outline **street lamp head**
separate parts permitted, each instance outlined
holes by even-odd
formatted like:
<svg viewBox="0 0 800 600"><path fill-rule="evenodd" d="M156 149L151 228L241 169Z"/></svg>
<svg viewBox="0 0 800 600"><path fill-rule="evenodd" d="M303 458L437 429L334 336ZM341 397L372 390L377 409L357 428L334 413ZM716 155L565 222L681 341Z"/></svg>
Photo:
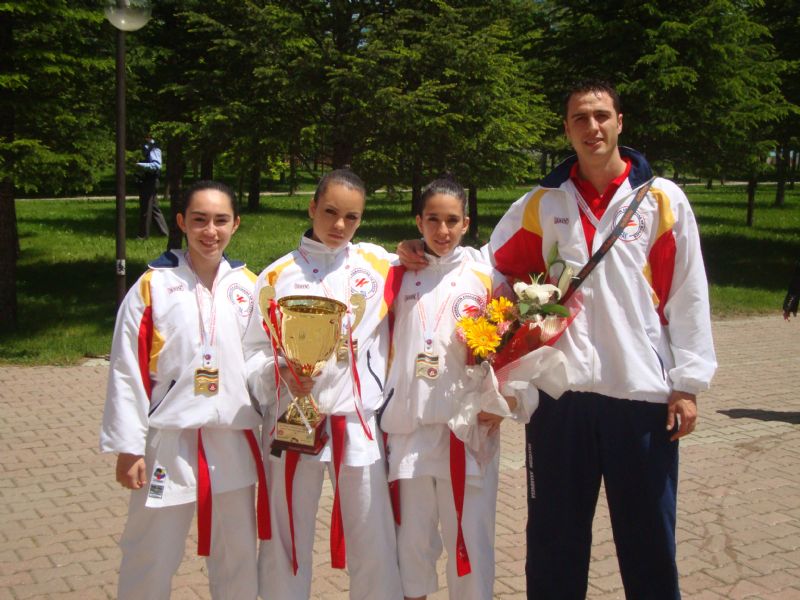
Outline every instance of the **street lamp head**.
<svg viewBox="0 0 800 600"><path fill-rule="evenodd" d="M150 0L106 0L104 11L105 16L112 25L119 30L128 32L137 30L143 27L149 21L151 14L151 4Z"/></svg>

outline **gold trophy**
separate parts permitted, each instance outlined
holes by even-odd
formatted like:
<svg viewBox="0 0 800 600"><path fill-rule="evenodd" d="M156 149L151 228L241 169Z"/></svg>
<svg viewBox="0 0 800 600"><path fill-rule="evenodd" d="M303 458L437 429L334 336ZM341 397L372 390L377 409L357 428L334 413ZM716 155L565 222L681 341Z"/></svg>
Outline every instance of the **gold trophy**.
<svg viewBox="0 0 800 600"><path fill-rule="evenodd" d="M347 311L347 306L340 301L318 296L286 296L277 301L281 314L278 333L269 318L270 301L276 296L273 286L264 286L259 295L259 303L264 321L277 345L299 375L316 376L340 346L342 335L342 320ZM318 454L327 442L328 436L325 430L326 415L321 414L312 394L292 399L286 411L278 420L272 448L273 453L285 450L292 450L307 454ZM366 299L359 294L351 298L357 324L363 314Z"/></svg>

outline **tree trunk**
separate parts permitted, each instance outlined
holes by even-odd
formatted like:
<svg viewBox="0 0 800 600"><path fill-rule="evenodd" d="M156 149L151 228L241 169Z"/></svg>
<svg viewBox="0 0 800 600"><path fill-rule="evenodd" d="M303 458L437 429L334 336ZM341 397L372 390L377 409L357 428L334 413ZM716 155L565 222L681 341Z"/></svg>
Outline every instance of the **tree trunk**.
<svg viewBox="0 0 800 600"><path fill-rule="evenodd" d="M468 234L473 241L478 239L478 206L477 187L473 184L468 185L468 215L470 220Z"/></svg>
<svg viewBox="0 0 800 600"><path fill-rule="evenodd" d="M184 173L183 146L183 139L176 137L169 140L167 147L167 159L166 170L170 194L170 208L171 216L169 224L170 231L168 241L167 249L179 249L182 247L183 235L177 224L176 215L181 211L182 182Z"/></svg>
<svg viewBox="0 0 800 600"><path fill-rule="evenodd" d="M775 207L783 208L785 205L785 193L787 173L788 152L788 148L786 144L780 144L776 150L776 170L777 180L776 193L774 203Z"/></svg>
<svg viewBox="0 0 800 600"><path fill-rule="evenodd" d="M548 154L546 150L542 150L540 160L540 167L541 177L544 178L547 174L547 162Z"/></svg>
<svg viewBox="0 0 800 600"><path fill-rule="evenodd" d="M261 172L259 160L254 160L253 164L250 171L247 206L249 211L256 211L260 205L260 186Z"/></svg>
<svg viewBox="0 0 800 600"><path fill-rule="evenodd" d="M789 155L788 183L788 190L794 190L795 186L795 181L798 165L799 160L800 162L800 151L795 149L791 149Z"/></svg>
<svg viewBox="0 0 800 600"><path fill-rule="evenodd" d="M203 154L200 165L200 178L204 180L213 180L214 176L214 158L213 154L207 153L209 154Z"/></svg>
<svg viewBox="0 0 800 600"><path fill-rule="evenodd" d="M755 175L751 175L748 180L747 189L747 211L746 224L749 228L753 226L754 218L755 198L757 185L757 179Z"/></svg>
<svg viewBox="0 0 800 600"><path fill-rule="evenodd" d="M16 278L17 246L14 189L13 182L9 177L0 182L0 330L10 330L17 326L17 291Z"/></svg>
<svg viewBox="0 0 800 600"><path fill-rule="evenodd" d="M422 187L421 176L421 166L418 160L415 160L412 168L411 179L411 187L412 191L411 200L411 212L412 216L416 216L419 211L419 207L421 200L421 191Z"/></svg>
<svg viewBox="0 0 800 600"><path fill-rule="evenodd" d="M16 268L19 251L19 245L15 209L14 181L10 175L0 181L0 330L9 330L16 327L18 319ZM9 12L4 11L0 13L0 73L13 73L13 18ZM4 88L1 93L0 114L4 115L0 120L0 139L6 144L13 142L15 135L15 119L14 102L10 91ZM6 155L2 157L8 172L13 172L14 155Z"/></svg>
<svg viewBox="0 0 800 600"><path fill-rule="evenodd" d="M290 162L289 185L289 195L293 196L297 188L297 160L295 155L292 151L290 154Z"/></svg>
<svg viewBox="0 0 800 600"><path fill-rule="evenodd" d="M713 180L710 176L707 180L706 185L706 189L709 190L713 189Z"/></svg>
<svg viewBox="0 0 800 600"><path fill-rule="evenodd" d="M333 147L332 165L333 169L349 168L352 158L353 147L349 139L343 139L339 140L334 140Z"/></svg>

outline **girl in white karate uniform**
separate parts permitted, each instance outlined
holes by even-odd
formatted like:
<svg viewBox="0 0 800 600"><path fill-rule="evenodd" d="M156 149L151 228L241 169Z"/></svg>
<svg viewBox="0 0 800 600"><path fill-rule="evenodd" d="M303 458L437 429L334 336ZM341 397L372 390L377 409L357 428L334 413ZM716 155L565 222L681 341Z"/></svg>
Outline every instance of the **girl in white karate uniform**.
<svg viewBox="0 0 800 600"><path fill-rule="evenodd" d="M244 345L252 388L263 389L263 400L270 403L270 418L265 421L265 454L269 454L269 433L275 426L274 418L284 413L291 397L312 393L322 414L328 415L325 424L328 440L317 454L302 454L290 449L268 457L274 537L259 549L260 595L266 600L307 600L311 594L314 542L319 501L326 470L335 488L330 530L331 566L350 569L350 600L398 600L402 599L394 527L385 468L382 436L377 427L376 413L383 403L389 344L388 312L402 276L396 256L373 244L350 242L360 224L365 205L365 188L360 178L349 170L332 170L321 179L308 210L312 224L295 250L271 263L260 275L255 288L257 297L265 286L273 287L276 299L294 295L314 295L335 299L350 307L351 299L359 295L365 308L362 319L342 337L353 341L329 359L317 377L293 376L280 356L280 378L287 383L292 394L283 393L275 404L275 357L261 321L267 314L251 322Z"/></svg>
<svg viewBox="0 0 800 600"><path fill-rule="evenodd" d="M183 211L177 215L177 224L186 235L189 250L169 250L156 260L129 291L119 309L112 346L110 372L100 440L101 451L117 453L116 480L131 492L128 519L120 543L122 554L118 588L118 599L168 599L172 577L180 564L195 510L198 515L198 554L206 556L212 598L220 600L253 600L257 594L255 485L258 481L258 535L263 538L269 537L269 514L264 472L257 436L261 417L249 394L241 340L253 315L255 277L242 262L230 260L222 254L240 222L234 197L227 185L202 180L188 190Z"/></svg>
<svg viewBox="0 0 800 600"><path fill-rule="evenodd" d="M448 554L447 581L451 600L489 600L493 597L495 513L499 465L499 425L503 417L489 412L478 412L476 426L483 427L490 443L482 455L457 438L448 424L454 420L469 387L466 345L454 337L458 319L482 308L495 292L506 289L503 278L488 265L478 262L480 255L458 245L469 226L464 189L452 179L436 179L423 190L416 221L424 241L429 266L419 271L406 271L394 306L393 359L386 387L387 403L380 425L388 434L389 480L400 480L400 524L398 528L398 551L404 594L407 599L424 598L438 589L436 562L444 544ZM506 398L509 415L518 403Z"/></svg>

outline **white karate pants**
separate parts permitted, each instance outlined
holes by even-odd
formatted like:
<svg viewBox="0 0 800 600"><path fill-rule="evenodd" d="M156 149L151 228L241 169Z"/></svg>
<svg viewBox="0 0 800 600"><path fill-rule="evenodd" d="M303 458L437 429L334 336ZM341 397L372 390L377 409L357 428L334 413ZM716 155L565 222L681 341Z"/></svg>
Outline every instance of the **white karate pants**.
<svg viewBox="0 0 800 600"><path fill-rule="evenodd" d="M425 476L400 480L401 525L397 529L398 552L404 593L406 597L417 597L435 593L439 588L435 564L442 551L442 537L447 551L446 574L449 598L453 600L492 600L495 571L494 545L499 463L499 451L492 462L486 467L482 488L466 484L462 520L462 529L472 572L462 577L457 576L456 559L457 522L451 480Z"/></svg>
<svg viewBox="0 0 800 600"><path fill-rule="evenodd" d="M128 519L120 541L122 556L118 586L118 600L169 600L171 591L171 581L183 558L187 536L192 525L196 503L157 508L145 507L148 490L146 486L131 493ZM206 558L211 596L215 600L253 600L257 597L256 522L253 485L241 489L212 496L212 527L210 556Z"/></svg>
<svg viewBox="0 0 800 600"><path fill-rule="evenodd" d="M403 596L400 580L393 518L388 491L384 461L377 461L371 465L362 467L341 466L339 479L342 516L346 545L346 558L350 579L350 600L402 600ZM329 470L329 477L334 481L334 471L332 463L301 459L297 465L293 487L293 512L298 573L294 575L292 570L291 543L285 485L285 455L281 461L271 461L270 492L272 523L272 540L261 542L259 552L259 595L265 600L307 600L311 593L313 547L317 512L325 470ZM325 549L328 553L329 521L325 526Z"/></svg>

